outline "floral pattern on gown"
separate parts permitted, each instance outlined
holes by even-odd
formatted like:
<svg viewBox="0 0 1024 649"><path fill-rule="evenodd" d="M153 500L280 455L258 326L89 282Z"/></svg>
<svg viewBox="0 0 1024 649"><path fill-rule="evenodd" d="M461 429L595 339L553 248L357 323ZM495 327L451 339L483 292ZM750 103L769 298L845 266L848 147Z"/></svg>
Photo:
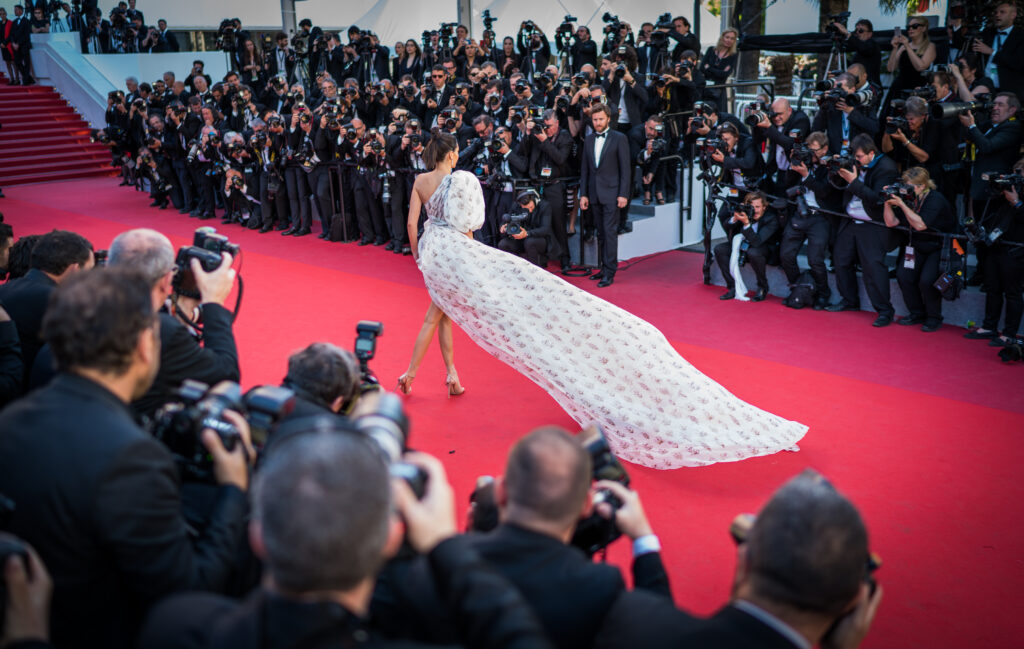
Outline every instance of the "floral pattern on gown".
<svg viewBox="0 0 1024 649"><path fill-rule="evenodd" d="M483 224L484 204L478 180L469 172L456 171L443 180L426 205L429 220L419 244L419 265L432 300L480 346L542 387L582 426L600 423L614 452L623 459L649 467L665 469L733 461L794 449L808 427L759 409L735 397L679 356L661 332L645 321L516 256L485 245L466 235Z"/></svg>

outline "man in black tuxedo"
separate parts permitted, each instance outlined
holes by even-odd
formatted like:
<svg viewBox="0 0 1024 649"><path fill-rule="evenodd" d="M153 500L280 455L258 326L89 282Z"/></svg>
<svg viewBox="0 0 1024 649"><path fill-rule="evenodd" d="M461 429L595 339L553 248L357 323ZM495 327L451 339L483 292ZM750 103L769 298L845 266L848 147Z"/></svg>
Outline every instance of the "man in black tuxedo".
<svg viewBox="0 0 1024 649"><path fill-rule="evenodd" d="M771 240L779 230L779 220L774 210L768 207L768 198L760 191L747 193L744 199L743 207L737 206L734 211L725 205L719 213L719 218L727 236L726 241L717 245L713 251L727 286L727 292L720 297L723 301L736 298L735 279L730 272L730 263L734 237L740 233L743 237L739 254L744 257L754 271L758 288L751 301L764 301L768 294L769 288L766 273L766 266Z"/></svg>
<svg viewBox="0 0 1024 649"><path fill-rule="evenodd" d="M180 52L180 47L174 33L169 30L166 20L159 19L157 25L157 34L158 38L157 43L152 50L154 52Z"/></svg>
<svg viewBox="0 0 1024 649"><path fill-rule="evenodd" d="M14 50L13 55L14 63L20 73L22 85L31 85L35 82L30 72L31 28L30 20L21 5L15 5L13 24L11 29L10 40Z"/></svg>
<svg viewBox="0 0 1024 649"><path fill-rule="evenodd" d="M879 122L871 113L870 105L853 107L841 99L821 107L811 124L811 131L824 131L828 135L830 151L835 154L846 154L850 152L853 139L864 132L873 138L880 132ZM855 93L857 80L848 73L843 73L834 78L844 96Z"/></svg>
<svg viewBox="0 0 1024 649"><path fill-rule="evenodd" d="M409 453L405 459L423 472L425 488L419 500L403 480L393 480L375 442L332 417L313 417L291 427L289 436L267 454L254 490L254 516L250 528L250 545L263 564L267 580L243 601L205 594L188 594L169 598L155 608L143 631L139 646L151 649L196 649L214 646L226 649L253 647L351 647L409 649L428 646L415 641L389 640L378 633L379 620L367 615L379 568L402 548L404 535L407 547L423 556L429 575L439 587L436 603L442 616L455 622L455 637L468 646L501 649L550 648L550 644L520 594L485 564L465 539L456 536L453 492L440 461L421 453Z"/></svg>
<svg viewBox="0 0 1024 649"><path fill-rule="evenodd" d="M549 247L549 255L553 257L557 255L563 272L569 270L570 254L568 246L566 226L566 185L561 179L569 175L569 164L573 146L573 139L567 129L561 129L557 113L553 110L548 110L543 113L541 121L527 120L526 124L529 134L521 141L520 152L527 160L529 176L543 184L544 199L551 207L551 229L556 245Z"/></svg>
<svg viewBox="0 0 1024 649"><path fill-rule="evenodd" d="M789 157L795 142L804 139L810 132L810 120L806 114L801 111L793 109L788 99L782 98L775 100L771 105L772 115L760 121L754 128L754 141L757 149L765 142L766 164L766 174L769 184L767 188L772 194L779 195L785 194L785 190L799 181L799 176L792 170Z"/></svg>
<svg viewBox="0 0 1024 649"><path fill-rule="evenodd" d="M583 160L581 167L580 206L582 210L592 209L597 226L601 257L601 268L589 278L598 281L598 287L607 287L613 283L618 263L618 245L619 211L627 206L631 190L632 165L626 136L611 128L611 110L605 103L592 107L591 118L594 131L585 138Z"/></svg>
<svg viewBox="0 0 1024 649"><path fill-rule="evenodd" d="M854 264L859 261L865 288L874 309L879 314L872 326L883 327L890 325L895 314L890 299L889 269L885 260L886 253L895 246L889 229L869 222L884 223L881 190L899 179L899 171L895 162L880 152L869 135L863 133L855 138L850 146L857 163L857 169L841 168L838 173L847 184L842 203L849 218L843 218L839 223L834 253L836 284L842 299L837 303L826 307L828 311L860 310L859 292Z"/></svg>
<svg viewBox="0 0 1024 649"><path fill-rule="evenodd" d="M0 302L16 325L21 346L24 371L26 381L36 356L43 344L42 332L44 318L51 295L55 288L78 272L92 268L95 262L92 244L82 236L73 232L55 230L42 236L33 249L28 274L0 286Z"/></svg>
<svg viewBox="0 0 1024 649"><path fill-rule="evenodd" d="M1013 92L1018 98L1024 95L1024 31L1015 29L1014 22L1017 16L1017 8L1013 2L1000 2L993 16L993 25L982 32L981 39L974 39L973 50L982 55L989 57L984 73L993 80L1000 91Z"/></svg>
<svg viewBox="0 0 1024 649"><path fill-rule="evenodd" d="M235 273L231 268L231 257L226 255L221 267L209 274L194 264L193 269L200 297L196 299L173 294L172 279L175 273L174 250L169 240L154 230L140 229L122 233L111 243L108 263L109 267L124 267L145 272L153 283L156 308L163 307L167 298L172 296L175 307L191 319L199 311L204 326L202 345L179 318L179 314L163 309L159 311L161 345L159 370L147 390L132 401L132 409L140 415L150 415L174 397L174 393L186 378L213 385L221 381L239 381L238 354L233 335L231 313L223 306L234 284Z"/></svg>
<svg viewBox="0 0 1024 649"><path fill-rule="evenodd" d="M880 75L881 67L881 54L879 46L873 39L873 24L868 19L861 19L856 22L853 34L840 23L833 22L832 26L845 38L845 46L847 51L853 52L851 63L864 65L868 80L877 86L881 85Z"/></svg>
<svg viewBox="0 0 1024 649"><path fill-rule="evenodd" d="M159 344L152 289L143 275L121 269L101 269L77 275L57 288L44 322L44 331L60 372L52 382L6 408L0 418L0 491L15 501L18 509L10 530L33 545L47 566L55 584L51 624L52 637L56 647L134 648L138 627L149 606L167 594L186 589L223 589L244 531L249 464L248 426L240 414L225 415L241 432L243 441L230 453L211 430L204 431L203 443L211 454L218 487L211 522L197 539L183 517L177 466L168 450L134 422L127 404L146 390L157 368Z"/></svg>
<svg viewBox="0 0 1024 649"><path fill-rule="evenodd" d="M276 45L266 57L266 62L268 77L271 79L279 75L283 75L286 80L286 85L292 83L296 62L296 57L294 51L290 48L288 35L284 32L277 32L275 39Z"/></svg>
<svg viewBox="0 0 1024 649"><path fill-rule="evenodd" d="M724 149L717 149L710 154L710 160L721 166L722 170L721 182L744 188L756 188L763 178L764 170L764 160L759 154L759 150L752 137L744 134L736 129L732 123L724 122L717 130L717 135L724 145Z"/></svg>

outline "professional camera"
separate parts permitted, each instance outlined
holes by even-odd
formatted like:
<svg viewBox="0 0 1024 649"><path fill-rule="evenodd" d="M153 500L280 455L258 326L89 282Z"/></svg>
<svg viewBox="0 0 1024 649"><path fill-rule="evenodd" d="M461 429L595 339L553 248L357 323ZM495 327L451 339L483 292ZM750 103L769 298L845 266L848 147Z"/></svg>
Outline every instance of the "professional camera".
<svg viewBox="0 0 1024 649"><path fill-rule="evenodd" d="M698 139L697 142L699 151L707 155L714 153L715 151L719 151L723 153L727 152L728 147L725 141L720 138L713 137L711 138Z"/></svg>
<svg viewBox="0 0 1024 649"><path fill-rule="evenodd" d="M251 390L243 397L238 383L224 381L211 388L203 382L186 379L177 392L177 400L160 408L149 424L149 431L171 451L184 482L215 483L212 458L202 442L201 435L205 429L214 430L226 450L233 451L241 441L241 434L237 427L223 415L225 411L232 410L245 416L250 425L252 441L257 449L262 448L273 425L293 410L295 400L293 392L285 388L266 386Z"/></svg>
<svg viewBox="0 0 1024 649"><path fill-rule="evenodd" d="M838 23L846 29L848 20L852 13L848 11L829 15L826 22L825 33L830 35L834 40L839 40L844 38L841 31L832 23Z"/></svg>
<svg viewBox="0 0 1024 649"><path fill-rule="evenodd" d="M625 63L621 62L616 65L614 72L614 79L622 79L625 75L627 71L627 67Z"/></svg>
<svg viewBox="0 0 1024 649"><path fill-rule="evenodd" d="M750 103L745 109L747 113L744 122L749 126L755 126L761 122L766 120L770 121L775 114L767 103L762 101L756 101Z"/></svg>
<svg viewBox="0 0 1024 649"><path fill-rule="evenodd" d="M825 157L822 160L830 171L837 171L840 169L854 170L856 165L856 160L852 156L846 155L833 154Z"/></svg>
<svg viewBox="0 0 1024 649"><path fill-rule="evenodd" d="M927 101L933 101L936 97L936 92L934 87L930 85L923 86L906 91L909 97L919 97Z"/></svg>
<svg viewBox="0 0 1024 649"><path fill-rule="evenodd" d="M672 13L666 12L659 15L653 28L657 30L662 29L666 30L674 28Z"/></svg>
<svg viewBox="0 0 1024 649"><path fill-rule="evenodd" d="M174 293L198 299L200 296L191 267L192 258L198 260L204 272L212 272L218 268L222 261L222 253L227 253L237 258L241 248L236 244L231 243L226 236L216 233L214 228L207 226L198 228L194 234L193 245L179 249L175 263L176 270L172 282Z"/></svg>
<svg viewBox="0 0 1024 649"><path fill-rule="evenodd" d="M492 16L489 9L485 9L481 14L481 19L483 23L485 30L493 30L493 24L498 19Z"/></svg>
<svg viewBox="0 0 1024 649"><path fill-rule="evenodd" d="M834 109L837 103L846 99L846 96L840 88L836 88L831 90L813 93L813 95L821 110Z"/></svg>
<svg viewBox="0 0 1024 649"><path fill-rule="evenodd" d="M1013 173L999 174L991 172L986 172L981 174L981 178L988 183L990 192L995 195L1007 190L1015 190L1019 194L1024 192L1024 176L1017 172Z"/></svg>
<svg viewBox="0 0 1024 649"><path fill-rule="evenodd" d="M731 213L736 214L742 214L749 220L754 220L754 206L749 203L734 202L730 201Z"/></svg>
<svg viewBox="0 0 1024 649"><path fill-rule="evenodd" d="M561 34L567 36L572 35L574 31L574 23L578 22L578 18L568 14L564 16L563 21L556 30L556 34Z"/></svg>
<svg viewBox="0 0 1024 649"><path fill-rule="evenodd" d="M866 106L870 105L874 98L874 92L869 85L864 87L864 88L853 93L848 94L843 98L846 104L853 107Z"/></svg>
<svg viewBox="0 0 1024 649"><path fill-rule="evenodd" d="M905 117L888 117L885 127L885 133L890 134L894 134L898 131L901 131L906 134L910 132L910 125L908 119Z"/></svg>
<svg viewBox="0 0 1024 649"><path fill-rule="evenodd" d="M507 143L499 137L495 136L487 141L485 145L489 153L493 156L500 155L500 151Z"/></svg>
<svg viewBox="0 0 1024 649"><path fill-rule="evenodd" d="M382 391L372 410L351 419L354 428L373 442L375 446L381 453L382 458L388 465L391 476L403 479L407 482L417 498L421 498L425 492L427 481L427 474L417 466L401 461L402 455L406 451L409 431L409 421L403 409L401 400L397 395Z"/></svg>
<svg viewBox="0 0 1024 649"><path fill-rule="evenodd" d="M834 71L829 73L830 77L817 82L814 89L818 92L823 92L831 90L838 89L840 85L837 78L833 74L840 71Z"/></svg>
<svg viewBox="0 0 1024 649"><path fill-rule="evenodd" d="M997 242L1005 232L1000 228L995 228L990 232L973 218L965 214L960 221L963 230L969 241L976 246L981 245L991 245Z"/></svg>
<svg viewBox="0 0 1024 649"><path fill-rule="evenodd" d="M108 93L108 100L112 101L114 104L118 104L122 102L126 98L123 92L119 90L115 90Z"/></svg>
<svg viewBox="0 0 1024 649"><path fill-rule="evenodd" d="M520 234L525 229L524 226L530 217L530 213L525 208L521 207L502 216L501 221L506 224L505 235L510 238Z"/></svg>
<svg viewBox="0 0 1024 649"><path fill-rule="evenodd" d="M915 191L913 186L907 183L901 182L897 182L884 187L880 193L881 200L885 201L897 197L901 198L905 201L915 197Z"/></svg>
<svg viewBox="0 0 1024 649"><path fill-rule="evenodd" d="M145 111L147 103L144 98L139 97L133 100L131 105L138 111Z"/></svg>
<svg viewBox="0 0 1024 649"><path fill-rule="evenodd" d="M592 461L592 480L610 480L628 487L631 482L628 473L612 452L600 427L594 424L580 432L578 436L581 444L590 456ZM614 516L608 520L596 512L578 522L570 544L593 556L618 538L621 534L614 522ZM596 493L593 499L594 506L607 502L615 511L624 504L609 490L603 489Z"/></svg>
<svg viewBox="0 0 1024 649"><path fill-rule="evenodd" d="M218 38L216 44L216 48L226 52L230 52L236 50L236 36L234 23L232 19L225 19L221 21L218 30Z"/></svg>
<svg viewBox="0 0 1024 649"><path fill-rule="evenodd" d="M974 101L964 102L957 102L935 103L930 104L930 114L933 119L943 119L955 117L966 114L973 111L981 111L983 112L991 110L993 103L985 96L984 98L980 97Z"/></svg>
<svg viewBox="0 0 1024 649"><path fill-rule="evenodd" d="M794 144L790 154L791 163L798 164L806 167L810 167L814 163L815 159L814 153L810 149L806 143L799 142Z"/></svg>

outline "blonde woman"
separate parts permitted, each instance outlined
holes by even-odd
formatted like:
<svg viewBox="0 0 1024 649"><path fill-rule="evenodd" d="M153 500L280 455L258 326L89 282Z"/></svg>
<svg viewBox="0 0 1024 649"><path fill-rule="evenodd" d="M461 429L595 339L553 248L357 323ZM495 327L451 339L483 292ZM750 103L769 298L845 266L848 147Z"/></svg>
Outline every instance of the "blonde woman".
<svg viewBox="0 0 1024 649"><path fill-rule="evenodd" d="M701 70L709 86L725 84L734 74L738 57L737 48L739 34L736 29L730 28L723 31L715 47L708 48L701 62ZM722 89L706 89L703 96L707 100L714 101L720 110L725 110L725 104L726 92Z"/></svg>
<svg viewBox="0 0 1024 649"><path fill-rule="evenodd" d="M883 209L884 221L888 227L906 226L910 230L897 272L897 278L909 315L898 320L899 325L922 325L921 330L925 332L936 332L941 325L942 296L933 285L944 270L940 267L941 253L945 240L938 235L952 232L955 222L954 209L942 194L935 190L936 185L924 167L912 167L903 173L901 180L913 189L913 194L905 197L895 194L885 202Z"/></svg>
<svg viewBox="0 0 1024 649"><path fill-rule="evenodd" d="M936 47L930 40L928 34L928 20L923 17L912 17L909 22L906 33L895 34L891 41L892 51L887 64L888 72L898 74L892 85L889 96L894 98L899 97L898 91L916 88L928 83L926 72L936 59Z"/></svg>

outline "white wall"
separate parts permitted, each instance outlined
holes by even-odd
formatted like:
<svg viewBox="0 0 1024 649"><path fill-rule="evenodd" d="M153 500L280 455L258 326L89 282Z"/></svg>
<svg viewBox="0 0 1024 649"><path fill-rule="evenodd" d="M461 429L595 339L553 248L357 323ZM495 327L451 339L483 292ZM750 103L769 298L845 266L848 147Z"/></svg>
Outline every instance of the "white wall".
<svg viewBox="0 0 1024 649"><path fill-rule="evenodd" d="M765 12L765 34L771 35L818 32L818 5L805 0L780 0ZM856 21L862 19L870 20L876 31L890 30L897 25L905 26L906 22L905 10L901 10L894 14L884 14L876 0L852 0L849 4L851 15L847 25L852 29Z"/></svg>
<svg viewBox="0 0 1024 649"><path fill-rule="evenodd" d="M84 59L100 74L118 89L124 89L124 80L130 76L135 76L140 82L152 82L161 78L164 72L173 71L178 79L183 81L190 71L194 60L203 60L205 72L216 82L222 79L228 70L226 54L219 52L179 52L175 53L143 54L116 54L84 55Z"/></svg>

